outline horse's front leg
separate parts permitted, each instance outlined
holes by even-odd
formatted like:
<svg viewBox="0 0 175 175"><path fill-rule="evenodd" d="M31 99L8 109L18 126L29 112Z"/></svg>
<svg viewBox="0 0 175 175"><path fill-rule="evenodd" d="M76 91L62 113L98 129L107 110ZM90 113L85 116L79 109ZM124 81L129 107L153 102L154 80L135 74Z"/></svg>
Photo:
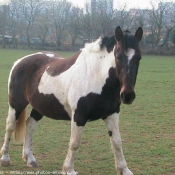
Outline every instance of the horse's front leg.
<svg viewBox="0 0 175 175"><path fill-rule="evenodd" d="M72 116L71 125L71 135L70 140L68 153L63 165L63 172L66 172L67 174L68 175L75 175L77 174L74 169L74 161L77 149L79 148L81 142L81 138L84 128L84 126L77 126L77 124L74 120L74 115Z"/></svg>
<svg viewBox="0 0 175 175"><path fill-rule="evenodd" d="M112 115L107 117L104 121L106 125L112 146L114 151L115 163L116 168L120 175L133 175L133 173L128 169L126 161L123 154L122 147L122 143L120 134L119 129L119 115L120 114L116 113Z"/></svg>

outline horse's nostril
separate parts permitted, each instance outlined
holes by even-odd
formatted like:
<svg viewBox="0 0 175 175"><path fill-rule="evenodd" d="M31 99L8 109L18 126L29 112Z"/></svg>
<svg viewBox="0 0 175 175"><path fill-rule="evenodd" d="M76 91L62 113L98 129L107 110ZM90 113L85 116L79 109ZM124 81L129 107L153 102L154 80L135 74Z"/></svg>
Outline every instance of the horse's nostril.
<svg viewBox="0 0 175 175"><path fill-rule="evenodd" d="M125 97L124 92L122 92L120 96L122 100L123 102L124 100L124 95Z"/></svg>
<svg viewBox="0 0 175 175"><path fill-rule="evenodd" d="M131 104L135 98L135 92L134 91L130 92L125 92L123 91L120 95L121 99L124 104Z"/></svg>

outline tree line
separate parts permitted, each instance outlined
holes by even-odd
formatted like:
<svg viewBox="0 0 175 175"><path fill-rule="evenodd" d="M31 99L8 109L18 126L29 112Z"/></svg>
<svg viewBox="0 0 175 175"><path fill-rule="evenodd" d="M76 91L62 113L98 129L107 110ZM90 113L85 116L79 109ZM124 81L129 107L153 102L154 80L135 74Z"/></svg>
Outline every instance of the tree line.
<svg viewBox="0 0 175 175"><path fill-rule="evenodd" d="M152 9L133 9L127 10L127 3L114 10L111 5L110 7L107 0L96 2L96 8L92 11L88 6L83 10L82 8L75 6L70 2L66 0L53 1L33 0L28 0L22 1L12 0L10 5L0 5L0 41L3 47L6 47L10 39L13 48L17 48L19 44L25 44L30 48L36 43L42 47L52 46L59 50L62 46L67 47L74 47L78 41L85 42L89 42L97 38L101 35L113 35L116 26L121 26L122 29L133 31L140 26L144 29L144 36L143 45L150 45L151 47L161 45L175 45L175 5L173 2L165 3L160 1L158 8L151 2Z"/></svg>

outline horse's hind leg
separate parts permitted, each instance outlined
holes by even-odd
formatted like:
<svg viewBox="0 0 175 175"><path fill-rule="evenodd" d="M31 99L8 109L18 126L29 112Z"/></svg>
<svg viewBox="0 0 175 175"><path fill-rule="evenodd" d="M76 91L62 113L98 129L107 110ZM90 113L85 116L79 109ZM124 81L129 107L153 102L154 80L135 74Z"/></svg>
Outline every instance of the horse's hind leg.
<svg viewBox="0 0 175 175"><path fill-rule="evenodd" d="M24 141L23 150L23 159L27 161L27 166L30 167L37 167L38 165L36 160L34 156L33 157L32 146L32 138L35 130L37 126L37 123L43 116L35 110L33 109L31 113L26 122L26 133Z"/></svg>
<svg viewBox="0 0 175 175"><path fill-rule="evenodd" d="M1 166L6 166L10 165L9 147L11 136L14 131L14 140L20 142L22 140L23 140L25 124L25 114L27 104L23 104L25 105L21 105L20 109L15 109L10 106L9 107L8 118L7 116L6 123L6 131L4 141L4 143L1 149L2 156L1 159Z"/></svg>
<svg viewBox="0 0 175 175"><path fill-rule="evenodd" d="M1 149L2 156L1 159L1 166L9 166L10 164L9 148L10 139L12 134L15 129L16 125L16 117L15 113L16 113L15 109L14 109L9 106L9 109L8 116L6 120L6 131L4 141L4 143Z"/></svg>

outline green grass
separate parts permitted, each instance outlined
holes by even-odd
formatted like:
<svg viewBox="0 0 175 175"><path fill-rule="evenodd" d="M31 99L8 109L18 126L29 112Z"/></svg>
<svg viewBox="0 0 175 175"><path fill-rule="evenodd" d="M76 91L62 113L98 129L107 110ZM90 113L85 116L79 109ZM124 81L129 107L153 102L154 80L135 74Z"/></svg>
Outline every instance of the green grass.
<svg viewBox="0 0 175 175"><path fill-rule="evenodd" d="M175 87L175 57L143 56L141 61L136 85L135 89L137 97L132 105L121 105L120 129L123 142L123 151L129 167L134 174L135 175L175 175ZM70 134L70 122L51 120L45 117L40 121L34 137L33 144L34 154L40 166L35 169L28 169L21 158L22 146L23 145L11 143L10 150L11 162L11 166L4 168L0 167L0 170L7 171L48 171L61 170L63 162L67 153ZM82 140L82 144L78 151L75 164L75 168L79 173L79 175L115 175L114 161L113 154L111 150L108 135L103 121L99 120L100 121L91 122L86 125ZM14 61L19 58L36 51L14 50L6 50L0 49L0 120L0 146L2 145L5 131L5 122L8 108L7 93L7 84L9 72ZM68 57L74 53L57 52L64 57Z"/></svg>

